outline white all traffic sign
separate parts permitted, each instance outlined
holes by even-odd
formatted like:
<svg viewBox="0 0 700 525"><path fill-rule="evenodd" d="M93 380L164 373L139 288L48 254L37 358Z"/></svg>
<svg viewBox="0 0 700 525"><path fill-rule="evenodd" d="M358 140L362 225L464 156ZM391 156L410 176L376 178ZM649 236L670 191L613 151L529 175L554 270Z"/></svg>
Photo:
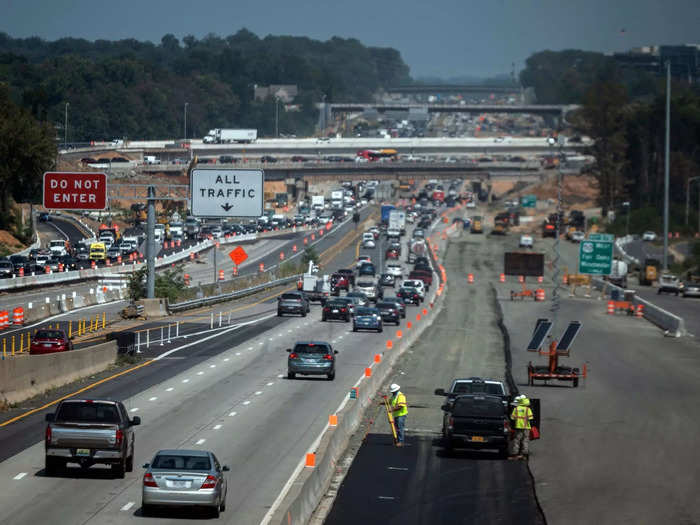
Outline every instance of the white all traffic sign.
<svg viewBox="0 0 700 525"><path fill-rule="evenodd" d="M264 174L262 170L231 169L193 169L191 173L190 185L191 191L191 215L198 217L260 217L263 213L264 181Z"/></svg>

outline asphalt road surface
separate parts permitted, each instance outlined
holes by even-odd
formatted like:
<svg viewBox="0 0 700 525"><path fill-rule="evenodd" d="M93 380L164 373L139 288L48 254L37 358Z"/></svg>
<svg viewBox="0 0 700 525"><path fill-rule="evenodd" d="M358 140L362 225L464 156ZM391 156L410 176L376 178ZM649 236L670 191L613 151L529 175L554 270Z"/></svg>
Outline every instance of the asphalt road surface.
<svg viewBox="0 0 700 525"><path fill-rule="evenodd" d="M443 397L434 396L434 388L448 388L454 378L475 376L505 380L504 338L498 324L498 312L495 295L485 275L495 273L495 265L500 259L500 246L487 235L474 235L464 232L452 237L443 262L447 272L447 294L444 307L417 343L412 346L397 363L394 376L386 383L397 382L407 397L408 407L406 447L399 449L392 446L389 427L383 409L377 408L369 418L373 422L341 486L326 523L333 525L356 523L423 524L490 523L538 524L545 522L538 509L526 462L499 460L496 452L459 450L452 454L446 453L441 440ZM466 273L476 274L476 284L467 285Z"/></svg>
<svg viewBox="0 0 700 525"><path fill-rule="evenodd" d="M306 451L372 358L393 334L394 327L386 327L384 334L351 332L348 324L340 322L320 323L319 306L313 306L311 316L278 318L264 309L274 309L275 297L254 306L260 314L251 316L244 310L239 311L230 328L158 348L160 359L113 380L102 383L84 395L95 397L109 396L124 400L131 414L141 416L143 421L136 434L136 465L149 461L157 449L183 447L211 449L230 467L227 509L220 521L239 524L259 523ZM111 479L106 470L96 466L87 472L71 469L55 478L43 475L43 417L45 410L0 429L0 450L18 452L0 463L0 523L45 522L48 516L55 523L122 523L140 519L141 470L137 469L123 480ZM326 339L339 351L335 381L318 378L286 379L286 349L296 340ZM180 523L191 514L179 512L166 512L151 520L156 523ZM346 267L354 262L357 249L353 245L337 255L336 267Z"/></svg>

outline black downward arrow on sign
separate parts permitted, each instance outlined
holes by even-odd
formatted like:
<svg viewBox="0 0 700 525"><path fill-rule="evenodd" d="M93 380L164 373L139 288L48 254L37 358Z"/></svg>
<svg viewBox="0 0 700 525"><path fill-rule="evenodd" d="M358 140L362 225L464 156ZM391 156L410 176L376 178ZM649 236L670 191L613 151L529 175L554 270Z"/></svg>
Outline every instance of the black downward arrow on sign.
<svg viewBox="0 0 700 525"><path fill-rule="evenodd" d="M228 212L233 206L228 203L224 203L226 204L220 206L227 212Z"/></svg>

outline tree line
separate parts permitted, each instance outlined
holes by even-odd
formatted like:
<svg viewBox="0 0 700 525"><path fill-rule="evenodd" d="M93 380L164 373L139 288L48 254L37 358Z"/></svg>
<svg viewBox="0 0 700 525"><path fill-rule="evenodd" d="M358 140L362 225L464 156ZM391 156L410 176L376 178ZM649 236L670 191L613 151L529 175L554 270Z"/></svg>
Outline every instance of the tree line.
<svg viewBox="0 0 700 525"><path fill-rule="evenodd" d="M365 46L356 39L333 38L324 42L301 37L281 36L259 37L244 29L226 38L210 34L201 39L186 35L181 41L171 34L164 35L159 44L131 39L113 41L66 38L50 42L37 38L16 39L0 32L0 82L7 83L16 102L28 109L36 119L54 124L59 138L64 139L65 104L69 103L68 142L125 138L135 139L183 137L184 106L187 101L187 136L201 137L212 127L248 127L258 129L261 136L271 136L275 129L275 100L254 101L254 85L297 84L300 93L294 102L300 110L279 113L279 131L287 134L312 135L318 116L315 103L369 100L378 89L409 82L409 69L395 49Z"/></svg>

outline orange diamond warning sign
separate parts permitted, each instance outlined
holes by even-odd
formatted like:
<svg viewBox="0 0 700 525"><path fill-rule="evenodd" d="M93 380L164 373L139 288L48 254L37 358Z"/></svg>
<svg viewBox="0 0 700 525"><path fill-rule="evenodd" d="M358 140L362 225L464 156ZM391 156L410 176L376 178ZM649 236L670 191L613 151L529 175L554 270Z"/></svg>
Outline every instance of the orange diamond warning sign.
<svg viewBox="0 0 700 525"><path fill-rule="evenodd" d="M247 253L242 247L238 246L229 253L229 257L231 258L235 265L239 265L243 263L248 257Z"/></svg>

